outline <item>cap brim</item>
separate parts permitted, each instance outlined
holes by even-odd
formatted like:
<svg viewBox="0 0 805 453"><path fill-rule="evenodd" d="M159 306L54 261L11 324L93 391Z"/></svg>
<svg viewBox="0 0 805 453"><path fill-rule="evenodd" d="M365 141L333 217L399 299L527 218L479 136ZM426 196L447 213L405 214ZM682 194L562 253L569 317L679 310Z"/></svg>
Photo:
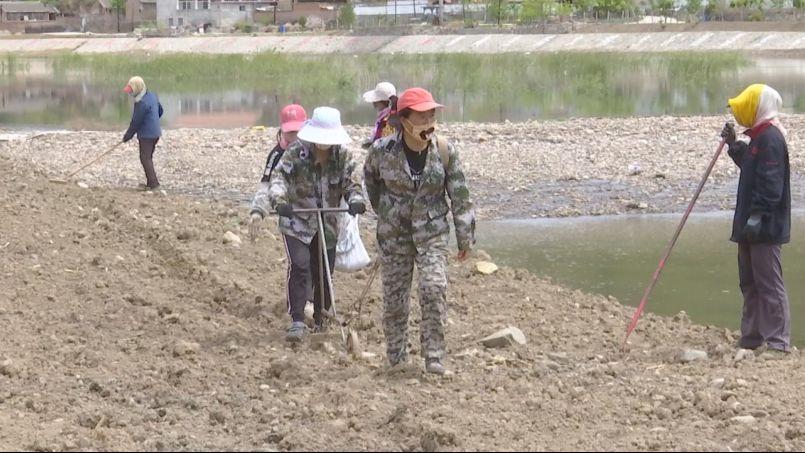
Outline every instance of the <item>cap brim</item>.
<svg viewBox="0 0 805 453"><path fill-rule="evenodd" d="M363 94L363 100L368 103L371 103L383 101L388 101L388 99L384 99L383 96L378 93L374 90L372 90Z"/></svg>
<svg viewBox="0 0 805 453"><path fill-rule="evenodd" d="M424 102L409 106L410 109L419 112L424 112L432 110L438 108L443 108L444 106L435 102Z"/></svg>
<svg viewBox="0 0 805 453"><path fill-rule="evenodd" d="M289 122L282 124L280 128L282 132L296 132L300 130L301 130L304 125L304 121L301 121L297 122Z"/></svg>
<svg viewBox="0 0 805 453"><path fill-rule="evenodd" d="M299 131L298 136L299 139L310 143L326 145L345 145L351 143L353 141L344 129L321 129L310 125L306 125Z"/></svg>

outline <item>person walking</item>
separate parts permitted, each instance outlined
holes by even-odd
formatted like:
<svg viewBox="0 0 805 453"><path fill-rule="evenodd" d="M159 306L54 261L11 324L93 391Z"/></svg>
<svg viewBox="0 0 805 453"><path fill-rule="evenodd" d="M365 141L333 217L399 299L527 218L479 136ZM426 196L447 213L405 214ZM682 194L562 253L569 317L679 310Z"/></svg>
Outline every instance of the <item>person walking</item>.
<svg viewBox="0 0 805 453"><path fill-rule="evenodd" d="M352 140L341 125L340 111L329 107L318 107L298 133L299 140L291 144L282 157L268 185L262 184L252 203L250 226L250 235L254 240L270 205L280 215L279 224L283 236L289 263L287 297L291 322L286 338L289 342L301 342L306 333L304 310L308 293L306 287L309 281L313 282L314 310L314 330L321 331L325 329L325 312L329 313L332 304L328 279L320 274L324 258L320 252L319 241L325 241L326 257L332 270L334 264L336 243L338 236L338 213L324 213L324 238L320 237L316 213L296 212L301 209L338 208L342 199L346 201L350 215L363 214L365 210L361 178L352 152L347 146ZM324 288L320 283L323 276Z"/></svg>
<svg viewBox="0 0 805 453"><path fill-rule="evenodd" d="M390 125L388 121L391 113L391 103L396 100L396 89L394 85L388 82L379 82L373 90L368 91L363 94L363 100L368 103L371 103L375 109L377 114L374 128L371 137L363 143L363 148L369 148L377 140L386 136L396 133L395 128Z"/></svg>
<svg viewBox="0 0 805 453"><path fill-rule="evenodd" d="M443 323L446 316L447 266L449 225L447 215L452 210L459 252L457 259L465 260L475 242L475 215L459 155L452 144L433 135L437 127L435 116L436 109L441 107L426 89L413 88L401 93L394 110L400 126L396 134L377 140L368 154L364 168L366 187L371 205L377 216L377 238L380 250L384 301L384 326L387 356L391 367L408 361L407 338L410 308L410 296L414 266L419 270L419 298L421 309L420 337L426 372L444 375L445 336Z"/></svg>
<svg viewBox="0 0 805 453"><path fill-rule="evenodd" d="M263 174L261 178L261 183L268 183L276 167L285 151L291 144L297 140L297 134L307 119L306 113L304 109L301 105L291 104L284 107L280 113L280 128L277 134L277 145L269 152L266 162Z"/></svg>

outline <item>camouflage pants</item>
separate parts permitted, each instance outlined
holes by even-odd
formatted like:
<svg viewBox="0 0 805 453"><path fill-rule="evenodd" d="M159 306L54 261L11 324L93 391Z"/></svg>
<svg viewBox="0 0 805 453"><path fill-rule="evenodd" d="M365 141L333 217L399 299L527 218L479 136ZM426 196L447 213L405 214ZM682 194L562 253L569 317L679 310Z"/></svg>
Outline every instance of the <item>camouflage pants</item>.
<svg viewBox="0 0 805 453"><path fill-rule="evenodd" d="M445 355L444 322L446 315L446 298L447 282L446 269L448 252L446 242L440 241L421 253L412 254L383 254L381 258L384 296L384 329L387 346L387 355L391 365L407 359L407 334L409 323L411 285L413 278L413 271L415 264L419 272L419 296L422 318L420 325L420 339L423 358L441 358Z"/></svg>

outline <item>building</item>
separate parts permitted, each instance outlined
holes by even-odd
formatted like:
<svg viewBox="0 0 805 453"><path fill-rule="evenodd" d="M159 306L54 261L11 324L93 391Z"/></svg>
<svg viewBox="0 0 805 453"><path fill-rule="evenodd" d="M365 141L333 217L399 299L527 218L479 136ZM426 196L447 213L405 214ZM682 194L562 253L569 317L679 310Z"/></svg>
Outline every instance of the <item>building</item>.
<svg viewBox="0 0 805 453"><path fill-rule="evenodd" d="M64 26L60 12L55 7L45 5L37 1L0 1L0 30L4 30L16 33L33 33L42 32L63 31Z"/></svg>
<svg viewBox="0 0 805 453"><path fill-rule="evenodd" d="M32 22L52 22L57 21L60 14L58 10L52 6L47 6L37 1L0 1L0 22L7 23Z"/></svg>
<svg viewBox="0 0 805 453"><path fill-rule="evenodd" d="M97 0L90 5L86 12L88 14L93 16L102 17L112 17L117 13L115 9L112 5L110 0Z"/></svg>
<svg viewBox="0 0 805 453"><path fill-rule="evenodd" d="M275 2L271 0L156 0L157 27L184 30L194 30L214 28L219 29L233 29L236 24L245 23L250 24L254 22L255 14L259 8L273 7Z"/></svg>
<svg viewBox="0 0 805 453"><path fill-rule="evenodd" d="M132 23L157 22L157 0L126 0L126 22Z"/></svg>
<svg viewBox="0 0 805 453"><path fill-rule="evenodd" d="M330 21L334 21L338 12L338 4L343 4L346 0L315 1L301 0L157 0L157 27L162 28L189 30L207 29L211 28L226 30L234 28L236 24L251 24L256 22L264 24L296 22L302 16L322 24Z"/></svg>

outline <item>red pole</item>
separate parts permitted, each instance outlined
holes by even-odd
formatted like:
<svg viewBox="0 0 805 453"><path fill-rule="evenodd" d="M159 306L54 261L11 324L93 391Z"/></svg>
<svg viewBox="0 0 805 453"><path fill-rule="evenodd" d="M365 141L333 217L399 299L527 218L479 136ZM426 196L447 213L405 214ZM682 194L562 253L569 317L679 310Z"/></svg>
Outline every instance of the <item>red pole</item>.
<svg viewBox="0 0 805 453"><path fill-rule="evenodd" d="M635 312L627 329L622 349L625 349L626 343L630 335L635 328L644 309L650 294L654 288L665 265L696 202L702 190L724 147L725 143L722 139L719 145L696 190L665 252L652 276L650 281Z"/></svg>

